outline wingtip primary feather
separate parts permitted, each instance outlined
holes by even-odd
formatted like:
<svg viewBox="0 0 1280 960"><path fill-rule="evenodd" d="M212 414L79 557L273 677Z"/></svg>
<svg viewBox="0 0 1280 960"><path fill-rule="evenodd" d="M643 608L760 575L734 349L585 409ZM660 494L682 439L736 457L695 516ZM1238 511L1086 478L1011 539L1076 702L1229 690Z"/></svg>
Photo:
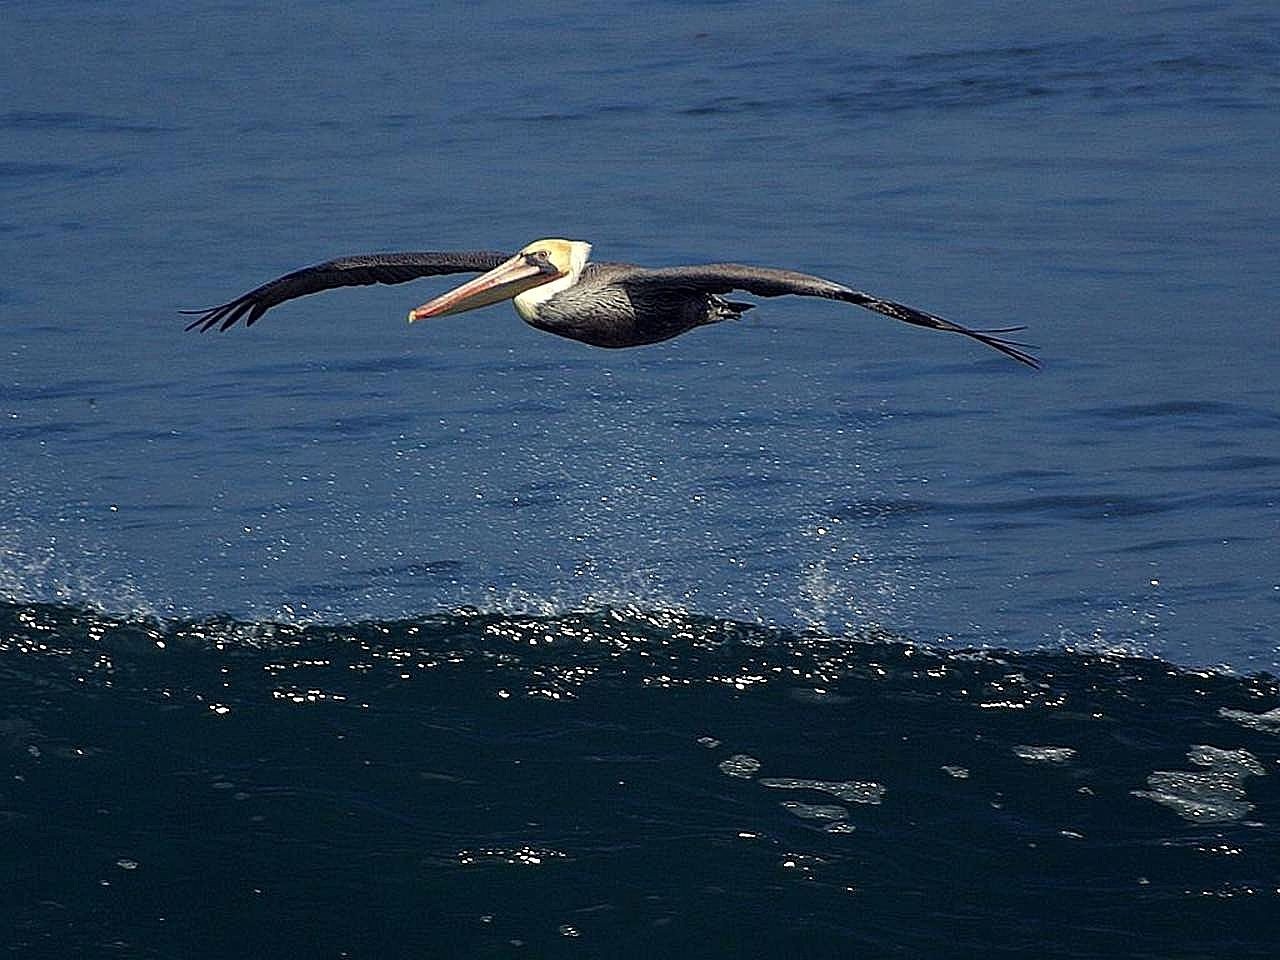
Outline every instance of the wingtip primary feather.
<svg viewBox="0 0 1280 960"><path fill-rule="evenodd" d="M190 332L200 328L209 314L216 308L204 308L202 309L181 309L177 310L178 314L184 316L193 316L196 318L185 324L183 332Z"/></svg>
<svg viewBox="0 0 1280 960"><path fill-rule="evenodd" d="M1027 352L1027 349L1035 349L1035 345L987 335L986 331L973 331L961 329L961 331L984 344L1035 370L1042 370L1042 363L1038 358Z"/></svg>
<svg viewBox="0 0 1280 960"><path fill-rule="evenodd" d="M1041 369L1041 362L1026 349L1035 349L1033 345L999 336L999 334L1010 333L1025 329L1025 325L1017 325L1001 328L970 328L938 316L898 302L886 300L858 291L850 291L840 298L876 312L910 324L937 330L958 333L973 339L1025 365L1037 370Z"/></svg>
<svg viewBox="0 0 1280 960"><path fill-rule="evenodd" d="M185 325L184 332L198 331L205 332L217 324L224 315L224 310L232 304L223 304L211 308L195 309L178 309L178 314L186 316L192 316L196 318Z"/></svg>

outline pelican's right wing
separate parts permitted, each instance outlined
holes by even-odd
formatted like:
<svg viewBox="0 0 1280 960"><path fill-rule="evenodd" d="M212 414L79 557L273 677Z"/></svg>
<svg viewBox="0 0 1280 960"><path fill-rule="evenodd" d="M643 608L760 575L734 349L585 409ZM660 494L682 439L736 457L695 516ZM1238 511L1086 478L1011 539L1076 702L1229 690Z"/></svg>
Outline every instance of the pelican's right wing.
<svg viewBox="0 0 1280 960"><path fill-rule="evenodd" d="M508 260L511 254L489 251L377 253L343 257L300 269L270 281L226 303L207 309L178 311L196 317L185 329L206 331L216 326L225 331L244 318L246 326L251 326L268 310L286 301L336 287L378 284L397 284L424 277L459 273L488 271Z"/></svg>

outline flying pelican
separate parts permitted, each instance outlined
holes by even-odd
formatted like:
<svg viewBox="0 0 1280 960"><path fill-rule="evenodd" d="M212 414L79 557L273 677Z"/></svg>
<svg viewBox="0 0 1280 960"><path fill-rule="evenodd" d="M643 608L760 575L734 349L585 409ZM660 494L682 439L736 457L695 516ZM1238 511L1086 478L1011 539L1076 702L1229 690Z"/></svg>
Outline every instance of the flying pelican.
<svg viewBox="0 0 1280 960"><path fill-rule="evenodd" d="M589 242L543 238L512 254L487 251L376 253L334 259L288 273L215 308L180 312L197 316L185 329L229 329L242 319L248 327L270 309L286 301L331 288L355 285L396 284L428 276L474 272L482 275L408 312L409 323L466 311L510 299L522 320L540 330L599 347L620 348L665 341L699 326L737 318L755 305L722 298L735 290L762 297L793 295L819 297L856 305L907 323L966 335L1030 367L1039 368L1039 361L1024 349L1029 345L1000 336L1023 328L972 329L894 301L883 299L826 279L789 270L725 263L652 269L624 263L589 262Z"/></svg>

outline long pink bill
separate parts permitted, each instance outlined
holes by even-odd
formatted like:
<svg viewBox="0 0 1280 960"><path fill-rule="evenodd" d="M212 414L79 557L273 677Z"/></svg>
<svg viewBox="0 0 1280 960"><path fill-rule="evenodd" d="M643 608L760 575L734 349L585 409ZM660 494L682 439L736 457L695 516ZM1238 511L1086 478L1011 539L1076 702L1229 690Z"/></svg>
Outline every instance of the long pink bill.
<svg viewBox="0 0 1280 960"><path fill-rule="evenodd" d="M556 278L559 274L527 259L523 254L519 254L488 272L411 310L407 320L412 323L425 319L463 312L513 298L526 290Z"/></svg>

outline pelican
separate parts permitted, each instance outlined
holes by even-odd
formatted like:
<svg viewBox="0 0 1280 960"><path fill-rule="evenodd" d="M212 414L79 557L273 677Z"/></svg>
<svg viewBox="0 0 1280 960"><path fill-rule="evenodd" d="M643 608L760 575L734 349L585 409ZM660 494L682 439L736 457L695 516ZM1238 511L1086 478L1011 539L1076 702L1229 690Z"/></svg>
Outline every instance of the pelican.
<svg viewBox="0 0 1280 960"><path fill-rule="evenodd" d="M186 330L227 330L243 319L249 327L270 309L286 301L328 289L351 285L397 284L423 277L473 272L480 275L408 312L409 323L460 313L510 299L520 317L534 328L598 347L619 348L651 344L672 338L696 327L737 319L755 304L723 299L734 290L765 298L794 294L846 302L916 326L962 334L1035 369L1040 362L1025 350L1030 345L999 336L1025 328L1019 326L990 329L969 328L906 305L881 298L820 277L783 269L725 263L650 269L632 264L588 261L592 245L583 241L553 238L534 241L515 254L486 251L375 253L334 259L288 273L214 308L180 311L195 317Z"/></svg>

